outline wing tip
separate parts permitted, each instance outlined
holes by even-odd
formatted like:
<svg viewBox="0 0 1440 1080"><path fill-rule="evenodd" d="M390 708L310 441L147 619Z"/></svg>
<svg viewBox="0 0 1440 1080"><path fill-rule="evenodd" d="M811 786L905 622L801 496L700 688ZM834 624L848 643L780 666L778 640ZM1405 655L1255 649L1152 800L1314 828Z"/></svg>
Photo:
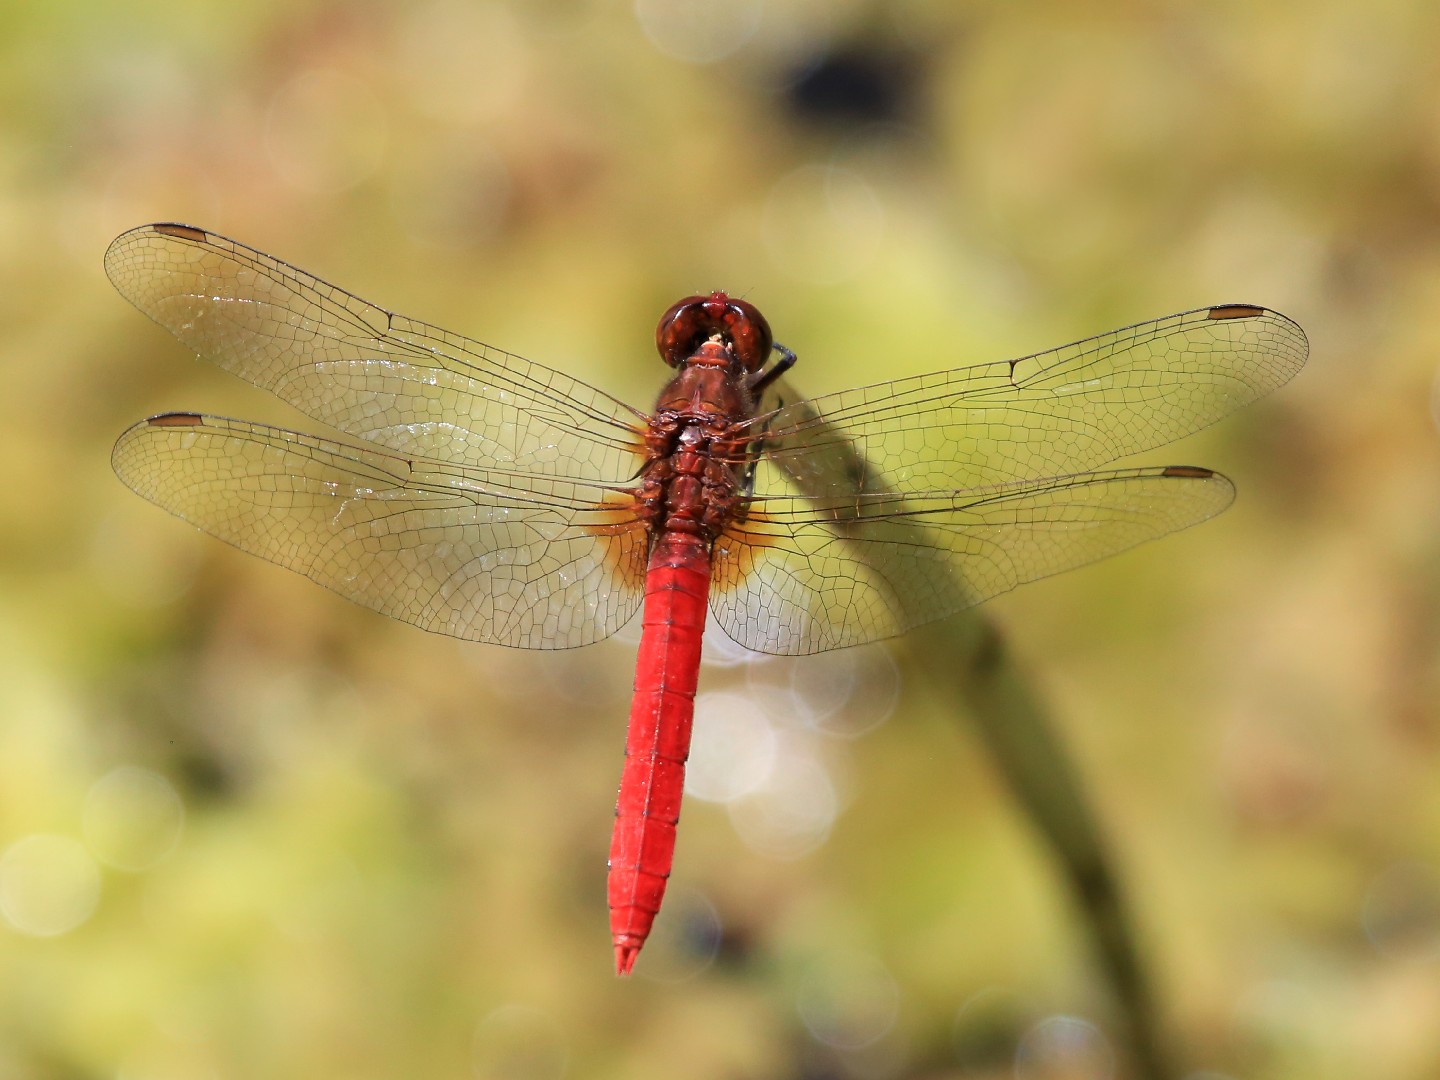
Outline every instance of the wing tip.
<svg viewBox="0 0 1440 1080"><path fill-rule="evenodd" d="M1291 377L1303 367L1309 356L1309 340L1305 330L1293 319L1281 312L1261 305L1242 303L1226 303L1203 309L1206 313L1205 318L1212 321L1238 321L1255 318L1268 319L1272 324L1291 336L1286 352L1289 363L1289 373L1284 381Z"/></svg>
<svg viewBox="0 0 1440 1080"><path fill-rule="evenodd" d="M1190 465L1172 465L1159 468L1159 474L1162 478L1185 480L1194 480L1228 492L1230 500L1234 498L1235 486L1232 480L1224 474L1206 467Z"/></svg>
<svg viewBox="0 0 1440 1080"><path fill-rule="evenodd" d="M163 221L143 224L127 230L117 236L110 246L113 250L129 241L148 236L164 236L196 243L209 244L215 235L203 228L179 222Z"/></svg>
<svg viewBox="0 0 1440 1080"><path fill-rule="evenodd" d="M1199 481L1196 490L1203 489L1212 501L1211 509L1202 516L1169 532L1173 532L1210 519L1222 513L1234 503L1237 493L1234 482L1224 474L1206 467L1189 465L1174 465L1160 468L1158 476L1168 479Z"/></svg>
<svg viewBox="0 0 1440 1080"><path fill-rule="evenodd" d="M212 419L194 412L172 412L154 415L134 423L119 435L111 450L111 467L125 484L145 496L150 497L132 480L132 467L134 463L133 445L137 439L143 439L148 432L158 428L204 428Z"/></svg>
<svg viewBox="0 0 1440 1080"><path fill-rule="evenodd" d="M134 283L129 280L135 269L130 265L138 259L144 261L145 256L137 256L136 247L156 238L164 238L207 247L213 246L218 235L201 228L177 222L157 222L137 226L122 233L113 240L107 248L103 258L104 269L119 293L153 320L155 315L136 299Z"/></svg>

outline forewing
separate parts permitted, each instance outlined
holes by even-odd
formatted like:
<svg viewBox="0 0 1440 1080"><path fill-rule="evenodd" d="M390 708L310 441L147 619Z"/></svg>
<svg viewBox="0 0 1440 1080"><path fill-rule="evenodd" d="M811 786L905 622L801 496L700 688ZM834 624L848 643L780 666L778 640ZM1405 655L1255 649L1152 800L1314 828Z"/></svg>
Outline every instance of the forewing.
<svg viewBox="0 0 1440 1080"><path fill-rule="evenodd" d="M1228 479L1203 468L1174 466L1090 473L954 492L913 495L883 494L817 500L779 496L756 501L748 518L728 528L715 545L712 609L719 623L733 639L750 649L775 654L807 654L884 639L967 608L1024 583L1075 568L1206 520L1223 510L1234 496Z"/></svg>
<svg viewBox="0 0 1440 1080"><path fill-rule="evenodd" d="M636 425L644 419L620 401L553 370L452 333L382 309L283 262L214 233L183 225L154 223L118 236L105 255L106 273L123 296L194 351L336 429L393 451L490 469L521 470L602 483L621 483L634 474L640 461Z"/></svg>
<svg viewBox="0 0 1440 1080"><path fill-rule="evenodd" d="M1226 305L1187 312L1130 327L1025 358L934 373L800 401L755 419L751 427L766 449L754 480L757 495L781 494L792 480L808 493L830 496L904 491L919 492L962 490L1086 471L1192 434L1283 384L1302 367L1309 348L1301 327L1277 312L1251 305Z"/></svg>
<svg viewBox="0 0 1440 1080"><path fill-rule="evenodd" d="M301 574L364 606L428 630L470 640L527 648L567 648L601 640L626 622L640 604L647 535L632 513L606 489L563 481L516 477L391 455L262 425L197 414L167 414L136 424L120 437L111 457L117 474L135 492L220 539Z"/></svg>

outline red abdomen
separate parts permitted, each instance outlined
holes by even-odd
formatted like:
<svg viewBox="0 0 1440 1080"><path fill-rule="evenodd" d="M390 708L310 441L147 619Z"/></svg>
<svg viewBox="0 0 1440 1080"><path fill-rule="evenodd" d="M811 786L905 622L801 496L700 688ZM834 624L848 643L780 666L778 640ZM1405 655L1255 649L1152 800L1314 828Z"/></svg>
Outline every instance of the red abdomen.
<svg viewBox="0 0 1440 1080"><path fill-rule="evenodd" d="M689 750L710 573L708 546L697 534L667 531L659 538L649 560L639 653L609 865L608 897L618 973L628 975L658 913L671 868L684 779L684 767Z"/></svg>

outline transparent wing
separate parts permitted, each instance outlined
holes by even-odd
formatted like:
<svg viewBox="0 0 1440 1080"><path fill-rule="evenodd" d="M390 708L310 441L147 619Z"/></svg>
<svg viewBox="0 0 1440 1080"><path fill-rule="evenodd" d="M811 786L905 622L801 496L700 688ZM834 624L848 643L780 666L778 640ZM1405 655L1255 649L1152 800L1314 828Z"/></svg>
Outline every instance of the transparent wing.
<svg viewBox="0 0 1440 1080"><path fill-rule="evenodd" d="M1200 309L1140 324L1021 359L937 372L797 402L756 418L750 426L766 447L755 476L756 495L784 494L790 482L821 499L885 492L964 490L1086 471L1192 434L1283 384L1303 366L1309 346L1300 327L1281 314L1258 306L1234 304Z"/></svg>
<svg viewBox="0 0 1440 1080"><path fill-rule="evenodd" d="M1231 503L1234 488L1225 477L1200 467L1176 466L1082 474L953 492L866 495L814 500L794 496L757 499L747 520L734 525L716 542L711 609L732 639L753 650L778 654L808 654L884 639L974 605L1024 583L1090 563L1213 517Z"/></svg>
<svg viewBox="0 0 1440 1080"><path fill-rule="evenodd" d="M106 273L122 295L192 350L332 427L390 450L484 468L523 470L602 483L620 483L633 475L641 461L640 415L613 397L545 367L438 328L384 310L281 261L216 234L185 225L153 223L118 236L105 254Z"/></svg>
<svg viewBox="0 0 1440 1080"><path fill-rule="evenodd" d="M364 606L428 630L471 640L528 648L568 648L605 638L632 617L642 595L647 533L620 495L602 487L398 457L273 427L196 414L169 414L138 423L121 435L113 451L112 462L120 479L144 498L245 551L290 568Z"/></svg>

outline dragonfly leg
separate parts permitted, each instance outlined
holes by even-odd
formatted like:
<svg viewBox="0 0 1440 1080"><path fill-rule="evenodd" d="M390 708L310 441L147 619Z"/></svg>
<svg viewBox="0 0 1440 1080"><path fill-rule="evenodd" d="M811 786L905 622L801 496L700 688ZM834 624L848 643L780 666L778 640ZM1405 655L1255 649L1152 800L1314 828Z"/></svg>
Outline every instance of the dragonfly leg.
<svg viewBox="0 0 1440 1080"><path fill-rule="evenodd" d="M780 354L779 360L767 370L758 372L751 376L750 389L757 402L764 389L782 374L795 364L797 358L795 353L777 342L773 347L774 351Z"/></svg>
<svg viewBox="0 0 1440 1080"><path fill-rule="evenodd" d="M769 423L767 419L765 428L746 447L747 462L740 478L737 493L737 510L734 520L742 523L747 519L750 501L753 496L758 465L765 447ZM787 351L792 364L794 360L794 354Z"/></svg>

